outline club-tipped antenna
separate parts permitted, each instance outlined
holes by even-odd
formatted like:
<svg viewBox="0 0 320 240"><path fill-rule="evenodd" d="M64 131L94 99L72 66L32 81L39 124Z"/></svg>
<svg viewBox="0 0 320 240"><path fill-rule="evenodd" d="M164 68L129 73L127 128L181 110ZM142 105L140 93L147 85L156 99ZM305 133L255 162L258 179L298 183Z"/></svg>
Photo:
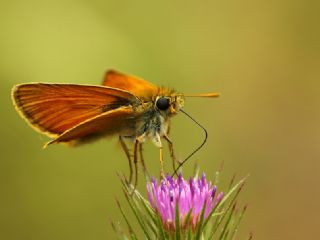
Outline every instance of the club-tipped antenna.
<svg viewBox="0 0 320 240"><path fill-rule="evenodd" d="M219 97L220 95L220 93L204 93L200 94L186 94L183 96L188 97L211 97L209 98L214 97Z"/></svg>
<svg viewBox="0 0 320 240"><path fill-rule="evenodd" d="M201 128L202 128L205 133L205 137L202 143L187 157L186 158L186 159L182 161L179 165L174 171L172 175L172 176L176 175L178 171L184 164L189 159L199 150L201 149L206 142L207 140L208 134L206 129L192 117L187 113L181 109L179 110L187 116Z"/></svg>

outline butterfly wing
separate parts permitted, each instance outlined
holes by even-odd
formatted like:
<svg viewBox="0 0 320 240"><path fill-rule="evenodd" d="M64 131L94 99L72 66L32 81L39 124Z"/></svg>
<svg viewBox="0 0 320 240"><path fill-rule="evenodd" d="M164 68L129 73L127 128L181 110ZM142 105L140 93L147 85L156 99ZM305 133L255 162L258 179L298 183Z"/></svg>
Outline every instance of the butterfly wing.
<svg viewBox="0 0 320 240"><path fill-rule="evenodd" d="M140 101L133 95L126 91L114 88L101 86L93 86L70 84L54 84L32 83L30 84L23 84L15 86L12 92L13 100L17 110L35 129L52 137L56 137L81 123L100 115L123 106L129 106Z"/></svg>
<svg viewBox="0 0 320 240"><path fill-rule="evenodd" d="M126 106L124 107L120 107L116 109L108 111L85 121L80 123L74 127L65 131L65 132L60 135L55 139L47 143L46 146L54 143L65 142L69 142L74 140L78 140L78 142L83 142L91 140L104 135L111 135L116 133L120 133L122 129L127 129L130 125L130 121L136 114L131 107Z"/></svg>
<svg viewBox="0 0 320 240"><path fill-rule="evenodd" d="M127 91L133 94L138 97L141 97L150 98L153 96L157 95L158 91L158 87L142 79L124 74L114 70L110 70L106 72L102 85L105 86L117 88Z"/></svg>

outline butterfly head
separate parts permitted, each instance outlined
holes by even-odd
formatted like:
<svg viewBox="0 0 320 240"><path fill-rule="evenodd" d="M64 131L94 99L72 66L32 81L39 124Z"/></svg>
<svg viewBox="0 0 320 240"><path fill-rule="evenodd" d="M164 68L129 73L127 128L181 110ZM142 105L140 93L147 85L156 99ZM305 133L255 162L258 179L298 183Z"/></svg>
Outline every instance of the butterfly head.
<svg viewBox="0 0 320 240"><path fill-rule="evenodd" d="M175 94L170 94L169 96L161 95L157 96L154 102L154 107L163 114L170 116L174 115L183 107L184 103L184 99L183 95Z"/></svg>

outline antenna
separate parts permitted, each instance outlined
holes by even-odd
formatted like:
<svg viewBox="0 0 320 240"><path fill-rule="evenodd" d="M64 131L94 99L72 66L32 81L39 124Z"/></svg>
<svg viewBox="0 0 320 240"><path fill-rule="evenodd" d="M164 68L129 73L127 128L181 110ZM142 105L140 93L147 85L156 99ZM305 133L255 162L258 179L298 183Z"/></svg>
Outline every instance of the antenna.
<svg viewBox="0 0 320 240"><path fill-rule="evenodd" d="M172 176L176 175L178 170L183 166L185 162L193 156L197 151L201 149L206 142L207 140L208 134L206 129L192 117L187 113L181 109L179 110L183 113L199 126L201 128L202 128L205 133L205 137L201 145L196 148L187 158L186 156L186 159L179 164L179 165L174 171L172 175Z"/></svg>
<svg viewBox="0 0 320 240"><path fill-rule="evenodd" d="M200 94L186 94L183 96L188 97L210 97L208 98L214 97L218 97L222 94L218 93L204 93Z"/></svg>

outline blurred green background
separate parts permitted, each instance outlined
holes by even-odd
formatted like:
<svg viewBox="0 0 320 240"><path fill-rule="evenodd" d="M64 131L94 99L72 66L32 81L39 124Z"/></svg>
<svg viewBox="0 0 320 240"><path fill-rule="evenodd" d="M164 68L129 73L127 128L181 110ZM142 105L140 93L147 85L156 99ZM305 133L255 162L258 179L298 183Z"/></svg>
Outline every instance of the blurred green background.
<svg viewBox="0 0 320 240"><path fill-rule="evenodd" d="M184 175L190 175L196 159L211 179L223 161L224 169L221 179L221 187L225 186L234 172L240 177L250 173L250 179L242 198L242 204L249 203L249 209L240 232L241 238L253 231L256 239L313 239L320 235L319 223L320 197L320 119L319 112L320 68L319 1L286 0L282 1L146 1L58 0L54 1L32 0L1 0L0 11L0 98L1 102L0 179L0 239L115 239L109 223L110 219L123 221L115 203L115 198L123 199L119 181L115 172L128 172L127 160L117 145L117 137L77 148L68 148L64 146L53 146L43 151L42 146L48 139L33 131L16 113L10 98L10 91L13 85L24 82L58 82L99 84L106 70L112 68L141 77L156 84L174 88L186 93L214 91L223 92L220 99L189 99L184 109L206 127L209 133L208 143L189 163L184 169ZM182 114L173 119L172 133L177 155L182 159L202 141L203 134L200 129ZM147 165L154 176L159 174L158 150L149 142L145 147ZM140 180L139 189L145 194L144 184ZM167 163L166 169L171 171L171 164Z"/></svg>

